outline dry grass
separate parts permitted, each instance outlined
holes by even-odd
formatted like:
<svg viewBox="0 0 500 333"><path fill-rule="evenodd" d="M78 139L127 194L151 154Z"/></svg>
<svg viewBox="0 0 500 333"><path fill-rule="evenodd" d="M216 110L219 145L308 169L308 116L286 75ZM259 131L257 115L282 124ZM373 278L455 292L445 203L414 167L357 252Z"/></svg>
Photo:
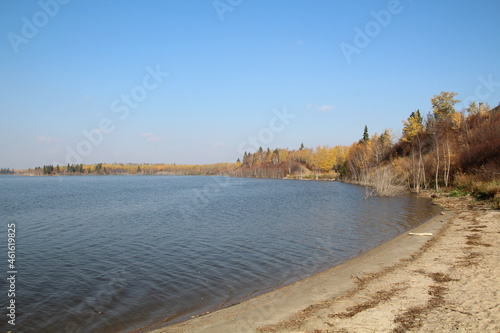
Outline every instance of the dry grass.
<svg viewBox="0 0 500 333"><path fill-rule="evenodd" d="M481 239L481 235L479 234L473 234L465 237L467 238L466 245L475 246L479 246L490 247L493 245L485 243L484 243L480 241Z"/></svg>
<svg viewBox="0 0 500 333"><path fill-rule="evenodd" d="M444 295L447 289L447 288L439 284L445 283L453 281L458 281L458 279L451 278L449 275L440 272L428 273L422 270L418 270L415 272L430 276L436 284L429 287L428 293L431 297L426 305L411 307L401 314L396 317L393 322L397 324L393 331L395 333L401 333L418 329L423 323L423 318L429 311L442 306L445 302Z"/></svg>
<svg viewBox="0 0 500 333"><path fill-rule="evenodd" d="M305 320L318 310L322 309L327 308L331 305L331 301L325 301L310 306L303 310L298 314L291 319L287 321L280 323L276 325L272 325L258 328L257 331L259 333L272 333L282 329L288 329L294 327L300 327Z"/></svg>
<svg viewBox="0 0 500 333"><path fill-rule="evenodd" d="M496 172L496 176L491 175L489 176L482 174L462 174L456 175L455 180L455 185L462 190L473 193L477 198L485 200L489 200L491 208L496 209L500 209L500 178Z"/></svg>
<svg viewBox="0 0 500 333"><path fill-rule="evenodd" d="M430 287L429 293L432 297L425 306L418 306L412 307L396 317L393 322L397 324L397 327L393 329L393 333L403 333L412 330L418 329L423 323L423 317L427 312L440 306L444 303L444 295L446 288L442 286L435 285Z"/></svg>
<svg viewBox="0 0 500 333"><path fill-rule="evenodd" d="M365 186L372 189L372 191L367 191L367 197L375 194L382 197L386 197L395 196L405 192L407 190L406 186L401 184L400 177L399 175L392 171L391 167L386 165L387 166L379 166L372 169L370 173L365 174L362 181L356 183L360 185Z"/></svg>
<svg viewBox="0 0 500 333"><path fill-rule="evenodd" d="M352 317L359 313L376 306L383 302L387 302L393 297L406 288L402 287L394 287L389 290L382 290L378 291L373 295L371 296L370 300L360 304L347 308L346 312L331 314L327 317L333 318L337 317L343 319Z"/></svg>
<svg viewBox="0 0 500 333"><path fill-rule="evenodd" d="M451 278L449 275L442 273L429 273L428 276L434 280L434 282L439 283L441 283L453 281L458 281L458 279Z"/></svg>
<svg viewBox="0 0 500 333"><path fill-rule="evenodd" d="M471 252L466 255L467 256L459 257L460 261L457 262L457 266L465 267L472 266L476 266L479 264L478 259L482 258L484 256L480 253L476 252Z"/></svg>

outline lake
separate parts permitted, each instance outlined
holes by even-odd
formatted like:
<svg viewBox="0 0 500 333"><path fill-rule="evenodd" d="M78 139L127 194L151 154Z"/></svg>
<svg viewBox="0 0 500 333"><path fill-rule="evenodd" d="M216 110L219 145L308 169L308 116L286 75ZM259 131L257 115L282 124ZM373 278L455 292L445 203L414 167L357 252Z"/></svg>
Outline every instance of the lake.
<svg viewBox="0 0 500 333"><path fill-rule="evenodd" d="M2 269L7 278L7 224L16 224L16 332L129 332L161 323L172 323L227 306L334 266L420 224L439 211L429 200L409 195L387 198L372 197L365 199L365 188L337 182L300 181L199 176L88 176L42 177L0 176L0 199L1 233L5 259ZM3 332L13 328L5 320L8 284L3 277L1 302L4 312L0 327Z"/></svg>

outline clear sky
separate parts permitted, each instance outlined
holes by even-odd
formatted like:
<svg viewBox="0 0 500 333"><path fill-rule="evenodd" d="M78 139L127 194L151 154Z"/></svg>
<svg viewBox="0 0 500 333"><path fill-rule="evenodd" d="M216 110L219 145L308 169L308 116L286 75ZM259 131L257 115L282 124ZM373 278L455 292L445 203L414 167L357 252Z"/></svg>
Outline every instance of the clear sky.
<svg viewBox="0 0 500 333"><path fill-rule="evenodd" d="M370 135L390 127L399 136L403 121L413 110L430 111L430 98L442 91L456 91L459 99L474 100L496 106L500 101L500 0L395 1L257 0L86 1L50 0L33 1L1 0L0 8L0 167L26 168L49 164L120 162L199 164L234 161L255 145L297 149L303 141L305 147L347 145L361 138L364 125L368 125Z"/></svg>

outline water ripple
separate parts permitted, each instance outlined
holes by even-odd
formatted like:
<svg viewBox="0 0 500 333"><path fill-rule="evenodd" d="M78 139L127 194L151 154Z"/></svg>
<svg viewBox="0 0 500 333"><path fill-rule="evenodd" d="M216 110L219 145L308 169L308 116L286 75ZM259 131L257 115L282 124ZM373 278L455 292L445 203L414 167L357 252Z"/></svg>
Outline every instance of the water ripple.
<svg viewBox="0 0 500 333"><path fill-rule="evenodd" d="M435 209L428 201L410 196L364 199L364 188L339 183L287 181L214 177L62 177L62 181L51 177L7 177L0 177L0 211L5 220L16 223L18 229L19 257L18 269L25 276L19 283L19 299L23 304L18 323L29 332L128 332L156 322L180 320L238 302L249 297L315 273L354 256L417 225L435 213Z"/></svg>

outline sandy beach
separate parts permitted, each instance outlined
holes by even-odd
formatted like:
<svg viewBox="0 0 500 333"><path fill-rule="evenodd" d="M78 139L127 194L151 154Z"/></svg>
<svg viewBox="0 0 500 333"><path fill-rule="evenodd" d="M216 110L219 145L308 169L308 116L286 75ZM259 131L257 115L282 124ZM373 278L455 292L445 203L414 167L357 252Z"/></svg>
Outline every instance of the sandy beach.
<svg viewBox="0 0 500 333"><path fill-rule="evenodd" d="M451 198L441 197L434 200L443 207L443 212L420 226L393 239L351 260L320 273L231 307L201 316L182 323L155 329L153 333L182 332L228 333L243 332L293 332L298 333L357 332L500 332L500 211L491 210L485 205L469 203L472 198Z"/></svg>

